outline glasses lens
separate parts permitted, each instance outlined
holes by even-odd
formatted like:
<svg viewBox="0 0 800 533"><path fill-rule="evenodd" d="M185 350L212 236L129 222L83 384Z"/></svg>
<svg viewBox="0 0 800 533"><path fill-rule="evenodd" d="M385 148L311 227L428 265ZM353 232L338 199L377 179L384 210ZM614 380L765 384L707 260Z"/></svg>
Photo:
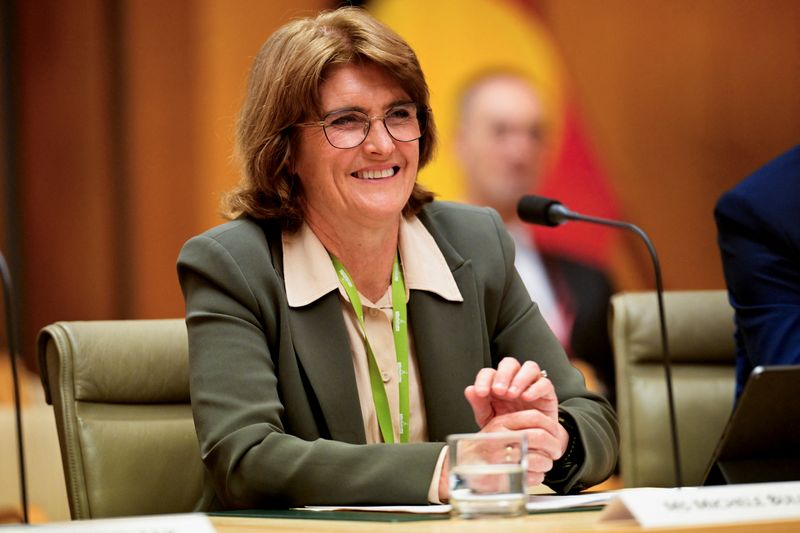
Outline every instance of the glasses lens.
<svg viewBox="0 0 800 533"><path fill-rule="evenodd" d="M397 106L389 110L384 118L384 122L390 135L395 139L399 141L406 142L413 141L420 138L422 134L420 123L417 112L417 106L413 103Z"/></svg>
<svg viewBox="0 0 800 533"><path fill-rule="evenodd" d="M366 114L356 111L343 111L330 114L324 120L324 128L327 139L334 147L341 148L351 148L357 146L364 140L369 124L369 118Z"/></svg>
<svg viewBox="0 0 800 533"><path fill-rule="evenodd" d="M359 111L343 111L330 114L324 118L324 129L326 137L332 146L343 149L352 148L359 145L365 140L370 128L370 117ZM382 118L388 132L396 141L407 142L416 140L423 136L416 104L410 103L393 107L382 117L374 118Z"/></svg>

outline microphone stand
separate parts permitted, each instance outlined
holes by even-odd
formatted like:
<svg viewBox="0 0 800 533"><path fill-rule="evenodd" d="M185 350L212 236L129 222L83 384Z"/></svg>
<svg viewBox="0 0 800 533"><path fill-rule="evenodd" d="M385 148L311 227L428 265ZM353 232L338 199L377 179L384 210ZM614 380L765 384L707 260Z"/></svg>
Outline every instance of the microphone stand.
<svg viewBox="0 0 800 533"><path fill-rule="evenodd" d="M17 443L23 523L29 523L27 490L22 422L19 379L17 369L16 331L13 314L12 301L12 286L10 273L4 257L0 252L0 273L4 290L4 296L6 316L7 343L9 351L9 356L11 363L14 399Z"/></svg>
<svg viewBox="0 0 800 533"><path fill-rule="evenodd" d="M662 358L665 373L673 455L676 484L678 488L683 487L682 473L672 381L671 363L663 298L663 286L660 265L655 248L646 233L634 224L580 214L570 210L557 201L552 201L543 205L546 221L541 221L546 225L558 225L570 220L582 221L630 230L638 235L644 242L649 252L654 267L661 336Z"/></svg>

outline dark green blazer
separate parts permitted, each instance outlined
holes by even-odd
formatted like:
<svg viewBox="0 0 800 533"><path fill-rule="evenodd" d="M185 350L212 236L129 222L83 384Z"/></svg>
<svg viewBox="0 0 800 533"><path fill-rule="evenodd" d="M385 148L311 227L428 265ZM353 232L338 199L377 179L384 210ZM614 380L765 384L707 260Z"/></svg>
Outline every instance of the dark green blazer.
<svg viewBox="0 0 800 533"><path fill-rule="evenodd" d="M303 308L289 308L285 295L280 229L276 224L244 218L221 225L186 242L178 261L179 278L185 295L190 357L191 398L202 456L219 503L225 507L269 507L312 504L427 504L427 493L437 459L447 434L478 430L463 392L482 367L494 366L506 355L535 360L548 371L557 391L562 411L574 420L586 458L563 479L548 481L559 492L575 491L605 479L614 468L619 443L616 417L606 401L586 391L581 374L572 367L523 286L513 266L513 243L493 210L434 201L418 215L434 238L448 263L464 301L451 303L430 292L411 290L408 306L426 410L430 443L366 445L350 349L337 291L333 291Z"/></svg>

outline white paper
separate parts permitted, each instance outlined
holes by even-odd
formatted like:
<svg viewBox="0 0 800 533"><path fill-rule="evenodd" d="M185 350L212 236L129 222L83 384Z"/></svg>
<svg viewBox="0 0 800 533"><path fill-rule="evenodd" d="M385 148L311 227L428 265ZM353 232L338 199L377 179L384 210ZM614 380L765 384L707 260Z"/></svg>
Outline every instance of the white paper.
<svg viewBox="0 0 800 533"><path fill-rule="evenodd" d="M571 495L538 495L530 496L525 508L529 511L560 510L585 506L603 505L613 498L614 493L606 492L594 493ZM309 506L302 509L316 511L363 511L386 512L400 512L418 514L441 514L450 513L451 505L422 505L420 506Z"/></svg>
<svg viewBox="0 0 800 533"><path fill-rule="evenodd" d="M530 497L525 507L529 511L562 510L572 508L605 505L617 494L614 492L598 492L596 493L591 493L571 495L539 495Z"/></svg>
<svg viewBox="0 0 800 533"><path fill-rule="evenodd" d="M9 531L45 533L63 533L70 532L93 533L215 533L216 531L207 516L200 514L174 514L172 515L156 515L144 517L86 520L38 525L33 528L29 526L15 526L2 528L3 533Z"/></svg>
<svg viewBox="0 0 800 533"><path fill-rule="evenodd" d="M417 514L442 514L447 513L451 510L451 505L431 505L407 506L398 505L394 506L307 506L300 509L312 511L362 511L385 512L397 512Z"/></svg>
<svg viewBox="0 0 800 533"><path fill-rule="evenodd" d="M800 482L769 483L663 489L627 489L619 492L618 497L611 501L600 517L601 522L633 519L644 528L657 527L717 524L740 522L752 522L793 518L800 518Z"/></svg>

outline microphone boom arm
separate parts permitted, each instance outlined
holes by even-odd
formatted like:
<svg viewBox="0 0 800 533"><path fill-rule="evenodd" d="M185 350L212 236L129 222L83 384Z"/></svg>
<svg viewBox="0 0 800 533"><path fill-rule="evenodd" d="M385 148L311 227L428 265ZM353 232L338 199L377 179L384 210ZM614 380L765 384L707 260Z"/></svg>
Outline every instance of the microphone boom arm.
<svg viewBox="0 0 800 533"><path fill-rule="evenodd" d="M547 225L557 226L571 220L582 221L629 230L637 234L645 244L649 252L654 269L659 316L662 351L662 358L665 374L673 456L676 484L679 488L683 486L682 473L672 380L671 363L663 298L663 285L660 265L655 247L645 232L637 226L631 223L607 219L580 214L572 211L559 202L541 203L547 199L535 197L526 197L533 200L529 205L534 208L544 210L544 216L541 222ZM522 207L524 199L520 203L520 215L523 215Z"/></svg>

